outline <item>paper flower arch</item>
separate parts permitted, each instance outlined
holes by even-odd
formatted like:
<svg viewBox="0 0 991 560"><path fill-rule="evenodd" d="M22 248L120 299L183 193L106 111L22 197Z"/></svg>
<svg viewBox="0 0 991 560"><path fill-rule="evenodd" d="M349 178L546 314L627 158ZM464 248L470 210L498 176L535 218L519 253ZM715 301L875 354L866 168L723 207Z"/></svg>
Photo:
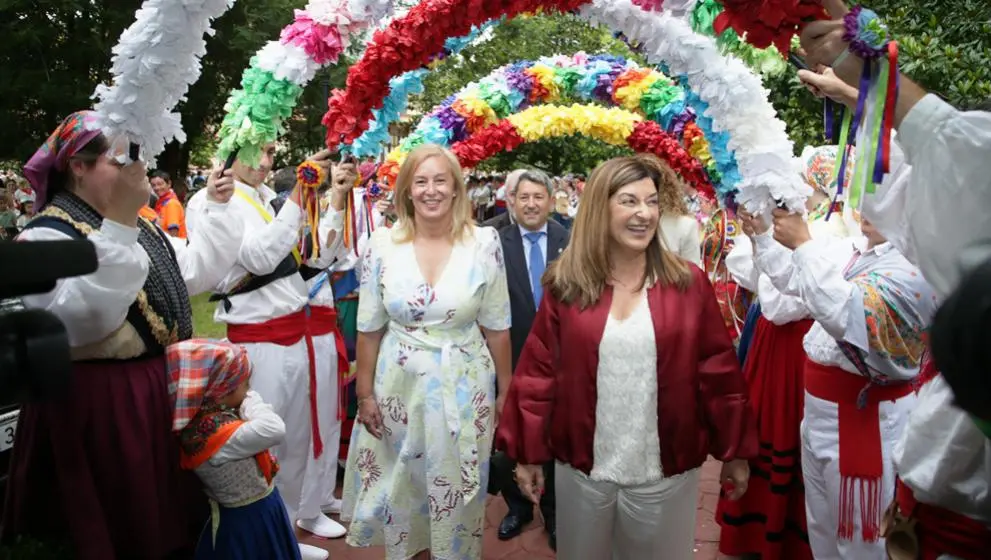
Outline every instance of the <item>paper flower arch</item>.
<svg viewBox="0 0 991 560"><path fill-rule="evenodd" d="M735 153L741 178L737 200L756 212L762 212L781 202L791 209L802 210L809 188L796 179L791 165L792 145L786 135L783 123L777 119L758 78L740 61L722 56L712 39L695 33L687 22L665 13L646 12L629 0L596 0L590 4L583 0L424 0L401 18L394 19L385 29L375 34L362 59L350 68L346 90L335 92L323 121L328 128L327 141L330 146L351 142L360 137L373 116L372 111L388 95L390 79L428 63L433 54L441 51L446 37L464 35L471 27L501 16L511 17L540 8L567 12L581 7L581 15L593 23L605 24L642 43L647 57L653 63L665 63L673 73L687 75L686 82L707 106L706 112L715 131L729 133L728 148Z"/></svg>
<svg viewBox="0 0 991 560"><path fill-rule="evenodd" d="M641 67L634 62L618 56L579 53L572 56L557 55L533 61L521 61L501 67L477 82L473 82L428 112L404 141L387 156L385 170L396 169L390 162L399 164L414 146L427 142L445 145L464 140L483 127L535 104L571 100L586 102L592 101L625 108L658 123L675 137L683 137L690 154L699 160L723 200L734 191L733 186L739 179L732 153L713 155L704 134L694 122L696 115L687 105L685 91L681 86L656 70ZM721 171L725 171L729 180L725 183L720 181ZM389 172L383 178L395 179Z"/></svg>
<svg viewBox="0 0 991 560"><path fill-rule="evenodd" d="M669 0L663 6L671 13L690 18L692 29L698 33L714 37L721 53L733 55L742 60L751 68L763 75L773 76L784 72L789 67L775 47L760 49L746 43L730 28L717 35L713 29L714 20L723 12L723 7L715 0ZM399 120L407 106L409 96L423 92L422 80L429 70L420 68L390 79L390 92L379 109L373 109L373 118L365 132L351 144L341 144L339 149L361 157L377 156L390 140L388 129L390 124ZM456 54L471 43L483 30L501 22L503 18L498 21L492 19L479 28L474 28L469 36L447 39L444 56ZM731 161L732 153L725 149L721 155L715 150L715 162L727 168L722 171L730 180L717 182L722 188L723 182L734 186L739 179L735 171L735 161ZM661 11L661 4L655 0L636 0L636 4L646 11Z"/></svg>
<svg viewBox="0 0 991 560"><path fill-rule="evenodd" d="M636 152L654 154L665 161L688 183L704 196L711 199L715 194L707 176L699 163L670 135L657 122L644 120L642 116L619 107L607 108L596 105L575 105L570 106L542 105L532 107L481 128L473 135L453 144L451 148L463 166L472 167L501 151L514 149L523 143L558 136L582 135L592 137L613 145L627 145ZM380 179L393 180L402 161L390 160L381 166L379 172Z"/></svg>
<svg viewBox="0 0 991 560"><path fill-rule="evenodd" d="M262 146L279 138L284 120L290 116L305 86L323 66L334 63L356 35L391 11L391 2L387 0L310 0L304 10L295 10L295 20L282 31L279 41L270 41L251 59L249 67L243 73L240 88L233 91L225 106L226 113L219 132L218 158L224 159L237 150L239 158L253 165L259 160Z"/></svg>
<svg viewBox="0 0 991 560"><path fill-rule="evenodd" d="M628 0L595 0L582 8L581 14L591 22L606 25L613 29L622 29L625 34L643 45L644 54L652 64L664 64L672 75L685 76L685 82L705 105L704 115L710 119L713 131L728 133L727 146L735 155L741 179L737 187L736 201L756 213L767 213L779 203L794 211L801 212L812 189L796 179L792 163L793 145L786 133L784 123L777 118L759 78L737 59L720 55L713 39L693 32L686 22L664 13L643 12Z"/></svg>

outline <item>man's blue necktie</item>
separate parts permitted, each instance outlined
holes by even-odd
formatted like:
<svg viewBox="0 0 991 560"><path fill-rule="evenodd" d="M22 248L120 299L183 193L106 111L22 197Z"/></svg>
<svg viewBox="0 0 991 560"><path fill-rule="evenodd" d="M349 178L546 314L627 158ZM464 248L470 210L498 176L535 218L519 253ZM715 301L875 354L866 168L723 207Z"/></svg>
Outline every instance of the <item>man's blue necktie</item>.
<svg viewBox="0 0 991 560"><path fill-rule="evenodd" d="M539 308L543 291L541 282L541 278L545 270L545 259L539 243L542 236L546 235L545 232L530 232L525 234L526 239L530 242L530 249L529 270L532 290L535 307Z"/></svg>

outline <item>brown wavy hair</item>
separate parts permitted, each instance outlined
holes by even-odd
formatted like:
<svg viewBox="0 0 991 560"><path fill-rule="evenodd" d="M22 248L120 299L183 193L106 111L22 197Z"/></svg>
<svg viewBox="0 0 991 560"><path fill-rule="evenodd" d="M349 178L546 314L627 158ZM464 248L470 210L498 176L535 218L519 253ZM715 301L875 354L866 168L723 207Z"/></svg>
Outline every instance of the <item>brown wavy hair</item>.
<svg viewBox="0 0 991 560"><path fill-rule="evenodd" d="M612 272L612 265L609 252L612 241L610 233L611 199L620 188L645 178L650 178L662 198L666 189L678 189L680 184L672 182L672 177L677 178L673 170L656 157L638 155L611 159L595 168L585 187L568 246L548 268L542 281L557 299L566 304L577 303L582 309L593 305L600 297ZM690 285L692 277L690 269L679 257L664 247L659 226L658 231L646 249L647 264L640 288L658 283L664 286L674 286L683 291Z"/></svg>
<svg viewBox="0 0 991 560"><path fill-rule="evenodd" d="M661 173L661 180L659 193L659 207L661 214L688 216L692 215L685 201L686 184L676 172L665 162L650 153L638 156L644 159L652 160Z"/></svg>

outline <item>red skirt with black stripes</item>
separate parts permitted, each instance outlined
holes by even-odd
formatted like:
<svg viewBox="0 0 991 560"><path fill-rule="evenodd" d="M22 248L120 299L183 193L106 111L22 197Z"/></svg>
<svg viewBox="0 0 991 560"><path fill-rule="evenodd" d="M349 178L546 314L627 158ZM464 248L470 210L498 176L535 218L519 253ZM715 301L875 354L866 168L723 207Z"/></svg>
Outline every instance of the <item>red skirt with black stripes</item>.
<svg viewBox="0 0 991 560"><path fill-rule="evenodd" d="M715 517L721 526L720 553L733 556L759 554L763 560L812 560L806 529L804 494L801 472L801 449L800 428L804 407L804 385L803 370L806 357L801 341L813 323L809 319L778 326L762 317L758 320L744 370L748 384L750 399L757 413L760 449L758 458L750 462L751 473L747 492L739 501L731 501L721 495Z"/></svg>

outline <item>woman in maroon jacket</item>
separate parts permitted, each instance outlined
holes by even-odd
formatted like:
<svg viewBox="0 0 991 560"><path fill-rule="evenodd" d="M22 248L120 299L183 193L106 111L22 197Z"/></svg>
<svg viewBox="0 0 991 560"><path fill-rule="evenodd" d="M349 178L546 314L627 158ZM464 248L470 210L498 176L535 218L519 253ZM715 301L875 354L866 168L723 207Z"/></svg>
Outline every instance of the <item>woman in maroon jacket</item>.
<svg viewBox="0 0 991 560"><path fill-rule="evenodd" d="M755 428L744 382L712 288L704 272L665 249L657 230L659 218L658 192L679 180L669 166L650 156L609 159L594 171L585 190L568 249L549 267L543 279L545 294L514 375L497 431L497 447L519 462L515 475L523 493L537 502L543 490L542 463L556 460L558 555L568 560L679 560L692 558L699 469L709 453L724 463L722 478L734 498L744 494L749 474L746 459L757 455Z"/></svg>

